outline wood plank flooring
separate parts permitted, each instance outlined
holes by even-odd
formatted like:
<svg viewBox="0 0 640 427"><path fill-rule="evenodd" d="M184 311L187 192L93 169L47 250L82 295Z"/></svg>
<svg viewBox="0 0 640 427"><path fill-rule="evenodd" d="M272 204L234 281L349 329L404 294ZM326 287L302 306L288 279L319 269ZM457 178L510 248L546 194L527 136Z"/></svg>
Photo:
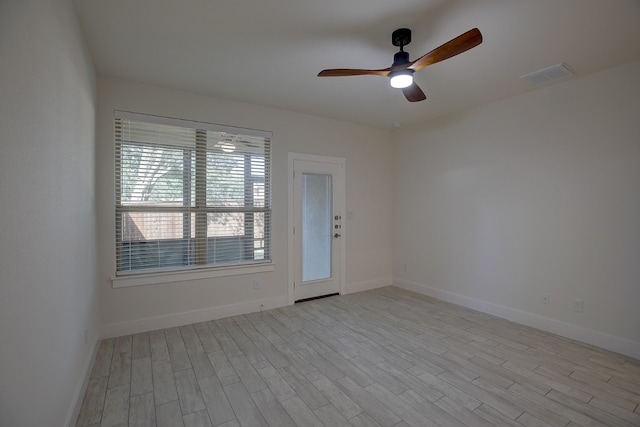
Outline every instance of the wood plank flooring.
<svg viewBox="0 0 640 427"><path fill-rule="evenodd" d="M295 306L101 341L77 426L280 426L360 426L640 426L640 361L397 288L389 287L360 293L305 302Z"/></svg>

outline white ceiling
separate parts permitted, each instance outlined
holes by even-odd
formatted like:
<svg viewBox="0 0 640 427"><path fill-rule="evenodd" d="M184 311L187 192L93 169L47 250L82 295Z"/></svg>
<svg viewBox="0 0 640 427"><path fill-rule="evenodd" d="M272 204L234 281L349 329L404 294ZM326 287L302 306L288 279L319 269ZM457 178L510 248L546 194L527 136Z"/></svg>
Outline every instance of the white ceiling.
<svg viewBox="0 0 640 427"><path fill-rule="evenodd" d="M74 0L98 74L136 80L220 97L387 128L424 121L454 111L539 89L519 80L518 76L561 62L582 76L640 58L640 0L267 0ZM405 48L414 59L468 30L477 26L483 34L484 42L476 48L416 73L416 81L428 96L426 102L408 103L399 89L392 89L385 78L374 76L319 78L316 73L325 68L382 68L390 66L397 48L391 45L391 31L401 27L412 28L413 42Z"/></svg>

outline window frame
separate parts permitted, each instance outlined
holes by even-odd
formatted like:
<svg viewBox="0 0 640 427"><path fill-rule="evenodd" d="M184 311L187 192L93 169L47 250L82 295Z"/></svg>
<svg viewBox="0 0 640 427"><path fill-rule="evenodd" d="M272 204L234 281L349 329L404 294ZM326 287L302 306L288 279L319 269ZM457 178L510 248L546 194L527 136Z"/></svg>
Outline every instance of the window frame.
<svg viewBox="0 0 640 427"><path fill-rule="evenodd" d="M272 247L271 160L271 132L129 112L115 110L114 114L115 172L115 255L113 287L131 286L215 277L266 271L273 271ZM122 203L123 183L122 149L126 144L146 146L144 142L126 141L122 134L118 135L118 129L122 129L122 121L134 121L149 124L176 126L195 130L195 140L193 146L184 146L168 143L167 148L183 149L183 205L174 207L150 207L127 205ZM181 239L187 246L196 248L192 265L190 257L181 265L147 268L132 268L120 270L121 251L124 247L123 233L124 221L122 215L127 212L181 212L186 219L183 223L183 235ZM257 156L247 152L232 154L244 156L243 178L244 205L229 207L208 205L206 187L208 154L212 152L208 145L207 132L222 132L233 135L264 138L264 146ZM243 233L240 237L241 260L230 262L216 262L208 257L209 245L226 236L208 236L208 215L213 213L244 213ZM257 239L253 233L256 213L264 213L264 233L261 239ZM264 191L264 206L256 206L253 202L255 182L262 182ZM254 158L264 159L264 176L258 178L253 172ZM261 240L265 259L255 259L257 240ZM195 175L195 186L192 182L191 174ZM196 225L193 234L192 220ZM150 239L149 242L163 239Z"/></svg>

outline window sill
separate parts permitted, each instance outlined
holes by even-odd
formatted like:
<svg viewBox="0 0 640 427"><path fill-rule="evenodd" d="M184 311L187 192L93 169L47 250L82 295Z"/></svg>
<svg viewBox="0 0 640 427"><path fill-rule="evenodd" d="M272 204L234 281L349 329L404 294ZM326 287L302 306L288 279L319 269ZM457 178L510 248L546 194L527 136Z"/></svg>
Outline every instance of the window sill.
<svg viewBox="0 0 640 427"><path fill-rule="evenodd" d="M113 277L111 281L113 289L120 288L168 283L197 280L213 278L257 273L270 272L276 270L273 263L249 265L240 266L181 271L146 274L139 274L127 276Z"/></svg>

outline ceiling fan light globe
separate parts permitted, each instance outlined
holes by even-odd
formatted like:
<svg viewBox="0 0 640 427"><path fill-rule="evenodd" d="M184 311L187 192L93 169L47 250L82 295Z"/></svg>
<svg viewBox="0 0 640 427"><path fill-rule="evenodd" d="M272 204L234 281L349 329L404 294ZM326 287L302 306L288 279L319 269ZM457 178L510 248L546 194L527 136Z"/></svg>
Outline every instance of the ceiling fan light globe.
<svg viewBox="0 0 640 427"><path fill-rule="evenodd" d="M411 86L413 83L413 73L409 72L404 72L406 71L397 72L390 76L390 83L391 87L396 88L405 88Z"/></svg>

